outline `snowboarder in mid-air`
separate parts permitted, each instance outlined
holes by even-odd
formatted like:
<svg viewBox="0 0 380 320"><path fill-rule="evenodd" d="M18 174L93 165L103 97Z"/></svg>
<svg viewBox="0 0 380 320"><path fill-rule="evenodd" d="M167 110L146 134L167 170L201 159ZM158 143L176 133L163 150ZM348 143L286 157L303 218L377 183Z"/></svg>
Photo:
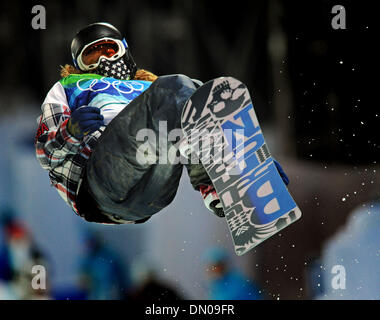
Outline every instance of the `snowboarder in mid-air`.
<svg viewBox="0 0 380 320"><path fill-rule="evenodd" d="M115 27L107 23L94 23L80 30L73 39L71 45L71 52L74 65L65 65L61 71L62 79L55 84L48 93L42 105L42 114L38 120L38 128L35 141L37 158L44 169L48 170L51 183L76 213L87 221L109 224L142 223L168 205L175 197L184 164L158 163L141 163L135 159L139 144L135 138L140 129L148 129L158 134L160 121L166 121L167 131L181 128L181 113L186 102L203 82L178 74L158 77L149 71L137 68L126 40ZM207 208L220 217L224 216L222 207L211 181L202 164L185 164L192 186L201 192ZM288 179L276 161L277 168L286 183Z"/></svg>

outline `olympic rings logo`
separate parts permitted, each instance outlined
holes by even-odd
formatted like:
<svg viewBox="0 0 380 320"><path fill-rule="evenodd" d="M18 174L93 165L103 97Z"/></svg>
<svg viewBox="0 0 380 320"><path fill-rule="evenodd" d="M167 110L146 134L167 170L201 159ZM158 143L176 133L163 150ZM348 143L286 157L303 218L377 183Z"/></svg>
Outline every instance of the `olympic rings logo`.
<svg viewBox="0 0 380 320"><path fill-rule="evenodd" d="M112 86L114 89L123 94L129 94L135 91L143 91L144 85L138 82L134 81L127 81L129 82L118 80L110 82L103 77L100 79L93 79L89 85L87 83L85 87L80 86L83 81L88 82L89 79L80 79L76 84L77 88L81 91L101 92L106 90ZM98 88L93 88L99 83Z"/></svg>

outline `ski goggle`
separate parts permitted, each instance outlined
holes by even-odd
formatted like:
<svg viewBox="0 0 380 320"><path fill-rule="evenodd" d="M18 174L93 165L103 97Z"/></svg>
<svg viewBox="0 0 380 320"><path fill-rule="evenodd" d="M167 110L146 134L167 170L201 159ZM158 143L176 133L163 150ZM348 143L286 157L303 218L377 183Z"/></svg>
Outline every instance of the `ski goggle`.
<svg viewBox="0 0 380 320"><path fill-rule="evenodd" d="M107 38L102 38L88 44L84 47L78 56L77 61L79 68L86 71L91 70L97 68L100 62L100 58L103 57L110 61L114 61L118 59L124 55L126 50L123 41Z"/></svg>

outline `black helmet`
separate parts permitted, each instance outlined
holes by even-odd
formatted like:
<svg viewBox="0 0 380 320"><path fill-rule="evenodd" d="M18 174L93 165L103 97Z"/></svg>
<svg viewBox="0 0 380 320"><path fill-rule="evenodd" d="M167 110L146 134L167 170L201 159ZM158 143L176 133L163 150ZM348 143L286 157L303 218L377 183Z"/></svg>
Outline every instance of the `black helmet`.
<svg viewBox="0 0 380 320"><path fill-rule="evenodd" d="M108 23L98 22L89 25L80 30L75 36L72 41L71 46L71 53L73 61L75 67L81 69L78 63L78 57L86 45L97 40L104 38L108 38L122 41L125 48L125 53L122 57L127 67L130 71L132 80L137 70L137 67L131 54L130 50L126 41L122 36L119 30L112 25Z"/></svg>

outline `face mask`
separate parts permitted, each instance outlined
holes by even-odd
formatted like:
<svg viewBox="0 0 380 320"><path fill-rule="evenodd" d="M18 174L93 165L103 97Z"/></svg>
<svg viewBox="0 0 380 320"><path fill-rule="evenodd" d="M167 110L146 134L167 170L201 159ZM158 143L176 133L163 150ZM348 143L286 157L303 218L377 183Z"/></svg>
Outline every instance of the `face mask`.
<svg viewBox="0 0 380 320"><path fill-rule="evenodd" d="M115 61L110 61L104 58L101 58L99 65L95 71L94 69L94 72L100 75L102 75L106 77L111 77L122 80L129 80L131 71L129 70L128 69L123 59L122 58Z"/></svg>

